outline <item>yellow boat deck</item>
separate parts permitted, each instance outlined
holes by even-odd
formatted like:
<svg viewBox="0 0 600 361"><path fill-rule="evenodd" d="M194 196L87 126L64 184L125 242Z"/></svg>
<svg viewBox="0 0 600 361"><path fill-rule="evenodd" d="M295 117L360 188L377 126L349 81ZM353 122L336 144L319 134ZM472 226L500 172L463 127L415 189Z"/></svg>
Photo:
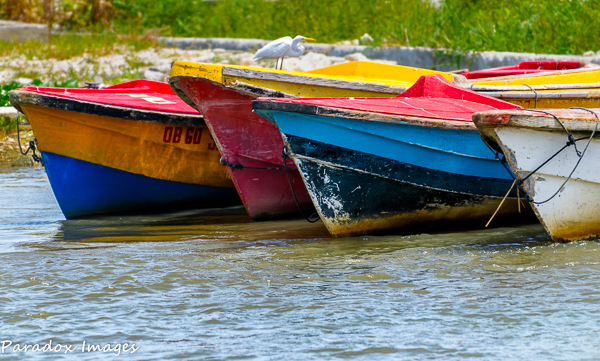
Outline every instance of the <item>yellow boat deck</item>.
<svg viewBox="0 0 600 361"><path fill-rule="evenodd" d="M332 97L388 97L398 95L411 86L423 75L437 74L454 83L465 83L465 78L449 73L424 69L362 61L355 61L322 68L306 72L296 72L245 66L214 64L178 61L174 63L171 72L171 78L184 77L201 77L220 84L226 85L237 82L270 89L297 96Z"/></svg>

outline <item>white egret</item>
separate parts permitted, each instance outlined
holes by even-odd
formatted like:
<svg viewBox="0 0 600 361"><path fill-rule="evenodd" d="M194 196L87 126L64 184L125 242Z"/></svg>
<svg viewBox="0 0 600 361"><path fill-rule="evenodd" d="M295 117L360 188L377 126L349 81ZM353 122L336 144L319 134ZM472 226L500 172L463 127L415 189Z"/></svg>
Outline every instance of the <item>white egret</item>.
<svg viewBox="0 0 600 361"><path fill-rule="evenodd" d="M257 61L261 59L277 59L276 68L280 58L281 58L281 64L280 69L283 67L283 57L300 57L306 49L298 43L303 40L308 41L317 41L314 39L305 37L298 35L293 39L288 36L272 41L257 51L254 57L254 61Z"/></svg>

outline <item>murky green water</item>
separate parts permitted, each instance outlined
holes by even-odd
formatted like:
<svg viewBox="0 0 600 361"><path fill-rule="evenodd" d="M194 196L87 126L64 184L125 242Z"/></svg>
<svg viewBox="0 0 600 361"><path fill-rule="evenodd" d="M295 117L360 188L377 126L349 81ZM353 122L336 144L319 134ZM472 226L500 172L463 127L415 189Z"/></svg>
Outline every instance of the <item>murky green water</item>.
<svg viewBox="0 0 600 361"><path fill-rule="evenodd" d="M330 239L322 225L310 225L300 220L251 224L242 209L202 211L135 217L118 217L64 222L42 169L0 169L0 341L10 341L0 359L106 359L116 352L81 352L82 341L94 345L134 343L139 348L134 354L122 351L119 358L147 360L260 358L269 360L358 359L461 360L468 357L480 360L600 360L600 243L593 241L559 244L551 242L540 225L432 235ZM12 352L15 344L46 344L50 342L78 347L71 353Z"/></svg>

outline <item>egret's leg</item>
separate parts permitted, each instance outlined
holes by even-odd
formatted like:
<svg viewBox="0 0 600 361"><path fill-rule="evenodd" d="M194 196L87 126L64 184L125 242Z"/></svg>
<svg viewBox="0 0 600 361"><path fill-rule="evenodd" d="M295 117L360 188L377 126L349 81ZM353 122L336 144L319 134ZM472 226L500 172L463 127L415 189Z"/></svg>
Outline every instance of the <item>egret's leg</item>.
<svg viewBox="0 0 600 361"><path fill-rule="evenodd" d="M281 63L280 70L282 70L283 65L284 57L281 58Z"/></svg>

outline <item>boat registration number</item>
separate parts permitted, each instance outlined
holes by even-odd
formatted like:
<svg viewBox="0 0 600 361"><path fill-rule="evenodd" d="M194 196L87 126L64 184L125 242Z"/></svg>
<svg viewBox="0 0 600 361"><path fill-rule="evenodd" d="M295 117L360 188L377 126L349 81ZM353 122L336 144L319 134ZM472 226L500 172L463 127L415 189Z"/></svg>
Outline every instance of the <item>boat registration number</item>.
<svg viewBox="0 0 600 361"><path fill-rule="evenodd" d="M163 143L184 144L201 144L202 134L204 129L201 127L190 127L170 126L166 126L163 133ZM207 149L211 150L215 150L216 148L214 141L211 140L208 144Z"/></svg>

